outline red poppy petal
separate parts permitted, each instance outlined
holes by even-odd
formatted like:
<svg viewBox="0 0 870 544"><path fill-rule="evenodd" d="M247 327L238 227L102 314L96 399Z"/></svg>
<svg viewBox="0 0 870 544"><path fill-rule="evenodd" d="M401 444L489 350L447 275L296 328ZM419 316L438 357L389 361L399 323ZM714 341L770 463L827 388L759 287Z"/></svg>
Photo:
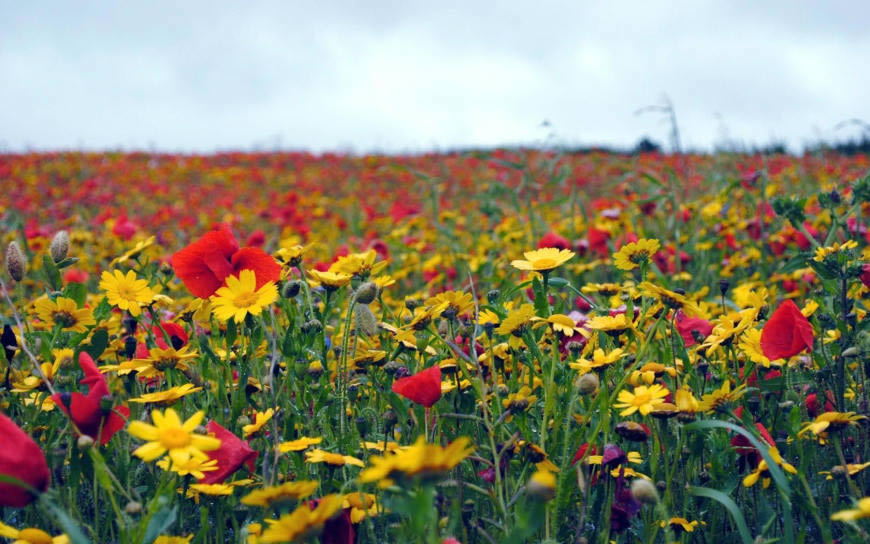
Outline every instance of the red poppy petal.
<svg viewBox="0 0 870 544"><path fill-rule="evenodd" d="M206 298L210 296L222 285L224 280L232 271L229 261L230 257L238 250L238 243L228 229L224 228L206 233L203 237L175 253L170 260L176 274L182 281L191 293L200 298Z"/></svg>
<svg viewBox="0 0 870 544"><path fill-rule="evenodd" d="M256 279L256 285L258 289L267 282L276 282L280 280L281 267L273 257L258 248L247 247L241 249L234 254L231 259L234 274L238 274L243 270L250 270L254 271Z"/></svg>
<svg viewBox="0 0 870 544"><path fill-rule="evenodd" d="M204 473L205 477L198 482L209 484L222 482L245 464L251 472L255 471L254 463L259 453L251 449L247 441L242 440L216 422L210 421L207 425L207 431L222 441L218 450L207 452L209 458L218 460L218 470Z"/></svg>
<svg viewBox="0 0 870 544"><path fill-rule="evenodd" d="M97 366L88 353L84 352L80 352L78 360L80 368L83 370L85 377L80 382L80 383L88 386L90 390L93 390L97 384L102 383L104 387L106 383L104 375L99 371ZM108 394L108 388L106 387L106 394Z"/></svg>
<svg viewBox="0 0 870 544"><path fill-rule="evenodd" d="M104 445L119 431L124 428L130 415L130 411L128 406L116 406L103 423L100 438L100 445Z"/></svg>
<svg viewBox="0 0 870 544"><path fill-rule="evenodd" d="M43 452L30 436L23 431L7 416L0 414L0 444L4 444L0 451L0 473L23 481L38 490L44 491L48 488L50 480L50 473ZM0 481L0 506L23 507L32 502L35 496L18 486Z"/></svg>
<svg viewBox="0 0 870 544"><path fill-rule="evenodd" d="M411 376L406 377L395 381L392 386L392 391L416 403L426 407L430 407L441 398L441 371L440 367L436 365Z"/></svg>
<svg viewBox="0 0 870 544"><path fill-rule="evenodd" d="M762 331L761 340L762 351L768 359L773 360L788 358L799 353L805 349L812 349L814 335L812 326L802 314L793 301L789 299L782 303L771 316Z"/></svg>

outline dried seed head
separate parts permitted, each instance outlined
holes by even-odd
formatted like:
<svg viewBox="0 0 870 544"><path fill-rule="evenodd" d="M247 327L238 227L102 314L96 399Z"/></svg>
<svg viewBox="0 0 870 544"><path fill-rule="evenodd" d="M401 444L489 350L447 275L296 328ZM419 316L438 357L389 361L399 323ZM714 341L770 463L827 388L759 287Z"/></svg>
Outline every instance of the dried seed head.
<svg viewBox="0 0 870 544"><path fill-rule="evenodd" d="M27 270L27 261L25 256L16 242L12 240L7 247L6 256L6 263L7 271L12 278L17 282L21 282Z"/></svg>
<svg viewBox="0 0 870 544"><path fill-rule="evenodd" d="M70 241L68 232L65 230L61 230L55 234L50 245L50 254L55 263L58 263L66 259L68 254Z"/></svg>
<svg viewBox="0 0 870 544"><path fill-rule="evenodd" d="M285 284L282 287L281 293L282 297L287 299L291 299L296 297L300 291L301 287L301 282L298 280L294 280L283 283Z"/></svg>

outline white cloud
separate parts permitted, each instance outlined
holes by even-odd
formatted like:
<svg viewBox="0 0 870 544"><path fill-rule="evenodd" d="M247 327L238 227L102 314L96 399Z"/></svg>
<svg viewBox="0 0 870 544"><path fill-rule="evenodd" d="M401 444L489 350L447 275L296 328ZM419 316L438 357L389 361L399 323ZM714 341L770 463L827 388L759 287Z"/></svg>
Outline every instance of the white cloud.
<svg viewBox="0 0 870 544"><path fill-rule="evenodd" d="M752 145L780 137L796 147L810 139L853 136L857 129L833 131L834 124L849 118L870 119L870 108L864 96L870 77L862 65L870 55L870 38L864 28L870 4L850 2L712 3L683 0L666 3L635 2L529 3L405 2L257 2L231 5L204 1L131 3L0 2L4 17L0 18L0 145L9 148L131 147L197 151L270 145L309 149L408 150L541 142L548 132L539 124L546 119L563 143L631 146L645 133L665 144L669 130L658 115L634 115L637 108L658 102L664 92L673 100L686 146L708 148L724 138Z"/></svg>

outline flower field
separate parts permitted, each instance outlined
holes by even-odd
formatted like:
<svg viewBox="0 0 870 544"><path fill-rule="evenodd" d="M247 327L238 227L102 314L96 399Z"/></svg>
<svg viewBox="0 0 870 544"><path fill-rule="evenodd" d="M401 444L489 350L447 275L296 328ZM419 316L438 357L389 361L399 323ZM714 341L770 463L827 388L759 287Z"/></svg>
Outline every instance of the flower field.
<svg viewBox="0 0 870 544"><path fill-rule="evenodd" d="M626 155L497 150L485 152L390 157L292 153L192 155L85 153L0 155L0 240L4 252L0 283L0 538L17 543L447 543L870 542L870 316L870 159L866 156Z"/></svg>

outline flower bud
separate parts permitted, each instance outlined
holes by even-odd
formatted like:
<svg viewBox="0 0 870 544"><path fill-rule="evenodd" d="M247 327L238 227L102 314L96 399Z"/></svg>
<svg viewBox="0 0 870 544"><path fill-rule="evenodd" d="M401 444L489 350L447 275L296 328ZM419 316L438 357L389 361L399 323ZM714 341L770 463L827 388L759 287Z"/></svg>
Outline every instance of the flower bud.
<svg viewBox="0 0 870 544"><path fill-rule="evenodd" d="M6 256L6 263L7 271L12 278L17 282L21 282L27 270L27 261L25 256L16 242L12 240L7 247Z"/></svg>
<svg viewBox="0 0 870 544"><path fill-rule="evenodd" d="M538 470L531 477L526 487L526 491L530 496L543 501L549 501L555 497L556 480L555 476L552 472L545 470Z"/></svg>
<svg viewBox="0 0 870 544"><path fill-rule="evenodd" d="M579 381L578 390L581 395L588 395L594 393L598 388L600 384L599 377L594 373L587 373L580 377Z"/></svg>
<svg viewBox="0 0 870 544"><path fill-rule="evenodd" d="M79 449L83 450L91 448L94 444L94 439L87 435L78 436L77 445Z"/></svg>
<svg viewBox="0 0 870 544"><path fill-rule="evenodd" d="M68 232L65 230L61 230L55 234L50 245L50 254L55 263L58 263L64 260L68 254L70 241Z"/></svg>
<svg viewBox="0 0 870 544"><path fill-rule="evenodd" d="M374 336L377 332L378 328L377 323L377 319L371 310L368 305L361 304L356 306L354 311L355 315L356 327L358 333L362 333L367 336Z"/></svg>
<svg viewBox="0 0 870 544"><path fill-rule="evenodd" d="M658 493L654 484L642 478L636 478L632 481L630 490L633 498L639 502L652 505L657 503L659 499Z"/></svg>
<svg viewBox="0 0 870 544"><path fill-rule="evenodd" d="M292 280L284 283L281 290L281 294L283 298L290 299L295 298L301 290L301 282L298 280Z"/></svg>
<svg viewBox="0 0 870 544"><path fill-rule="evenodd" d="M323 329L323 325L318 319L312 319L302 324L301 331L305 334L316 334L320 333Z"/></svg>
<svg viewBox="0 0 870 544"><path fill-rule="evenodd" d="M137 514L142 512L143 508L142 504L136 501L131 501L126 504L124 509L126 513L132 515Z"/></svg>
<svg viewBox="0 0 870 544"><path fill-rule="evenodd" d="M358 304L367 305L373 302L377 297L379 290L377 285L373 282L366 282L359 286L355 293L355 299Z"/></svg>

